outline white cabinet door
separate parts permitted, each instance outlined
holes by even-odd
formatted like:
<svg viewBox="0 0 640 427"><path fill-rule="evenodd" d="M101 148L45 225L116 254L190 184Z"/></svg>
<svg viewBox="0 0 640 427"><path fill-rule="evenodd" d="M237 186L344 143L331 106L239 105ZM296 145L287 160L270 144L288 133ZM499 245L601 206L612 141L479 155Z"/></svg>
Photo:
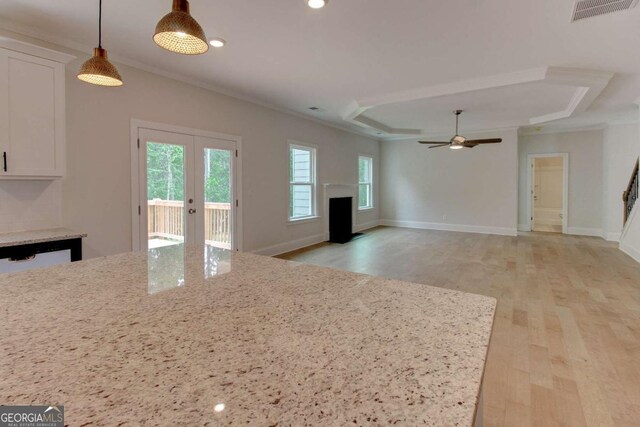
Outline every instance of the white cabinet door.
<svg viewBox="0 0 640 427"><path fill-rule="evenodd" d="M3 157L0 161L0 178L56 178L64 175L64 133L65 129L64 108L64 65L58 62L6 49L0 49L0 132L0 150Z"/></svg>

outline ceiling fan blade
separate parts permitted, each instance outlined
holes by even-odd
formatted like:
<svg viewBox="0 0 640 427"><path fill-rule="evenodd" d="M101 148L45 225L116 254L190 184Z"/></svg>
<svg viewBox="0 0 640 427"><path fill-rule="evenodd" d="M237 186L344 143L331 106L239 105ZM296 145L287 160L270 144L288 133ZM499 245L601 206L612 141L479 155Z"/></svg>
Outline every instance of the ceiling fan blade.
<svg viewBox="0 0 640 427"><path fill-rule="evenodd" d="M427 148L431 149L434 148L438 148L442 147L449 146L449 143L444 143L442 144L437 145L433 145Z"/></svg>
<svg viewBox="0 0 640 427"><path fill-rule="evenodd" d="M465 145L475 145L481 144L499 143L503 142L501 138L492 138L490 139L485 139L469 140L465 141Z"/></svg>
<svg viewBox="0 0 640 427"><path fill-rule="evenodd" d="M433 141L418 141L419 143L424 144L433 144L444 145L449 144L449 142L445 142L441 141L437 142Z"/></svg>

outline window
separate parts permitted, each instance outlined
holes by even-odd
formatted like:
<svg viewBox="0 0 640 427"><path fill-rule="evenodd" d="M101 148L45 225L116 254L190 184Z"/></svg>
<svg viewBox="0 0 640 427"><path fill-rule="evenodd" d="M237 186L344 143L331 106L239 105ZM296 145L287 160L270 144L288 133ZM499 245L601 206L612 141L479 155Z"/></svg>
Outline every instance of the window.
<svg viewBox="0 0 640 427"><path fill-rule="evenodd" d="M316 162L315 158L316 152L315 148L294 144L290 144L289 149L290 187L289 220L297 220L314 217L316 215L315 208L315 198Z"/></svg>
<svg viewBox="0 0 640 427"><path fill-rule="evenodd" d="M368 209L373 207L372 190L372 184L373 158L365 156L359 156L358 168L359 170L359 209Z"/></svg>

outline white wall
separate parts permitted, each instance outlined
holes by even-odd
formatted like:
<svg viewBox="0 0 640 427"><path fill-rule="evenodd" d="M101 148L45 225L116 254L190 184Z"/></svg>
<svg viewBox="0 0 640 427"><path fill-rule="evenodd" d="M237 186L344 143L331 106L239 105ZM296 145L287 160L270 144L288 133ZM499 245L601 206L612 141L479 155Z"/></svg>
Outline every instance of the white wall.
<svg viewBox="0 0 640 427"><path fill-rule="evenodd" d="M80 82L75 75L84 57L67 66L67 175L63 182L63 218L66 226L88 233L84 248L87 257L131 251L130 151L130 122L132 118L242 136L243 230L244 237L243 248L248 251L269 248L263 253L273 253L321 241L324 225L322 220L296 225L288 225L288 139L317 144L319 196L318 214L323 215L322 183L333 182L356 184L358 177L358 153L367 153L378 159L380 146L377 141L196 87L118 64L126 85L117 89L96 87ZM374 223L378 220L378 210L358 214L356 223Z"/></svg>
<svg viewBox="0 0 640 427"><path fill-rule="evenodd" d="M324 219L288 226L288 139L311 143L318 145L318 215L324 215L322 183L358 184L358 154L371 155L377 165L379 161L379 142L293 115L281 112L117 63L126 85L120 88L102 88L80 82L76 77L77 71L87 55L3 30L1 34L35 44L76 55L78 59L67 66L66 80L67 136L67 175L62 181L0 182L0 232L53 227L63 225L89 234L84 243L85 258L130 251L132 247L131 224L131 203L130 124L132 118L235 135L242 137L243 197L243 248L248 251L263 249L263 253L272 254L323 240ZM377 225L379 209L356 214L355 223L361 227ZM377 174L375 170L374 200L379 200ZM195 59L175 55L175 60L186 64Z"/></svg>
<svg viewBox="0 0 640 427"><path fill-rule="evenodd" d="M50 181L0 180L0 233L58 227L62 225L62 185L60 181Z"/></svg>
<svg viewBox="0 0 640 427"><path fill-rule="evenodd" d="M413 140L383 142L381 146L382 168L382 195L383 206L381 217L385 224L411 227L441 229L514 235L517 229L517 160L518 146L516 129L485 134L465 135L470 138L503 137L503 143L455 151L445 148L429 149Z"/></svg>
<svg viewBox="0 0 640 427"><path fill-rule="evenodd" d="M626 189L633 168L640 152L640 139L638 123L615 125L608 126L604 131L603 152L603 198L602 202L603 224L603 237L609 240L619 240L623 225L623 207L622 194Z"/></svg>
<svg viewBox="0 0 640 427"><path fill-rule="evenodd" d="M529 196L527 192L527 154L556 153L569 153L569 186L567 227L569 234L602 235L602 160L603 132L599 130L594 131L566 132L520 136L519 143L519 170L518 223L520 229L526 229L527 219L530 214L527 210L527 200Z"/></svg>

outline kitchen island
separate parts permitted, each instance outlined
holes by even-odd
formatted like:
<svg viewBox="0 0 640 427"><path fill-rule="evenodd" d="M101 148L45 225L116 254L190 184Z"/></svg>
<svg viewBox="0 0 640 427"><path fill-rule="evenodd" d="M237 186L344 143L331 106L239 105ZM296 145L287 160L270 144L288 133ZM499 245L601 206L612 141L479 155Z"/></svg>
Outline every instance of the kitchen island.
<svg viewBox="0 0 640 427"><path fill-rule="evenodd" d="M481 383L495 309L495 300L487 297L202 246L177 245L151 250L147 253L129 253L28 272L0 276L0 404L64 404L66 425L129 425L390 425L472 426L480 396Z"/></svg>

